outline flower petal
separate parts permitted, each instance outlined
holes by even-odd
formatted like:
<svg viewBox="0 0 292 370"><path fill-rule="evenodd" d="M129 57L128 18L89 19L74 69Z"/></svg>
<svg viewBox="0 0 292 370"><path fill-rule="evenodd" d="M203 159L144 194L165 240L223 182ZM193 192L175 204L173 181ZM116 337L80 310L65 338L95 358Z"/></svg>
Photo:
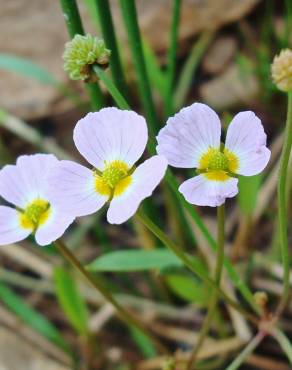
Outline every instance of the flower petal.
<svg viewBox="0 0 292 370"><path fill-rule="evenodd" d="M214 207L222 205L225 201L226 198L230 198L234 196L238 193L238 186L237 188L238 179L230 177L228 180L222 181L209 180L206 176L201 174L202 175L197 176L185 181L180 185L179 190L184 196L189 203L194 204L200 206L209 206Z"/></svg>
<svg viewBox="0 0 292 370"><path fill-rule="evenodd" d="M101 109L97 112L87 114L83 119L79 120L74 130L74 141L77 148L82 155L86 158L88 162L99 170L103 171L106 161L120 160L126 162L131 167L141 156L145 149L148 138L147 124L143 117L132 111L120 110L113 107Z"/></svg>
<svg viewBox="0 0 292 370"><path fill-rule="evenodd" d="M167 160L162 156L154 156L137 167L137 168L132 175L132 181L128 188L120 196L114 197L110 204L107 214L108 223L116 224L120 224L126 221L134 215L143 199L150 196L162 179L167 168Z"/></svg>
<svg viewBox="0 0 292 370"><path fill-rule="evenodd" d="M239 112L233 119L228 128L225 147L237 156L239 162L236 173L247 176L252 176L261 172L266 166L270 158L271 152L266 146L266 135L260 119L251 111Z"/></svg>
<svg viewBox="0 0 292 370"><path fill-rule="evenodd" d="M69 213L76 217L88 215L94 213L102 207L108 199L108 196L100 195L95 189L95 185L94 172L81 165L71 161L59 161L53 170L49 179L50 188L49 197L53 204L58 205L64 212Z"/></svg>
<svg viewBox="0 0 292 370"><path fill-rule="evenodd" d="M12 208L4 206L0 206L0 245L5 245L18 242L24 239L31 233L30 229L21 228L20 223L19 212Z"/></svg>
<svg viewBox="0 0 292 370"><path fill-rule="evenodd" d="M166 126L161 129L157 137L158 144L157 149L158 154L164 155L167 159L169 164L175 167L184 168L191 168L198 167L199 161L202 155L211 147L217 148L220 146L221 126L219 118L215 112L205 104L195 103L190 106L182 109L174 116L168 119Z"/></svg>
<svg viewBox="0 0 292 370"><path fill-rule="evenodd" d="M50 214L46 222L38 227L35 234L35 239L38 245L44 246L50 244L54 241L61 237L69 226L73 223L74 219L71 215L62 211L58 208L51 205Z"/></svg>
<svg viewBox="0 0 292 370"><path fill-rule="evenodd" d="M25 208L26 204L37 198L47 198L47 177L51 169L58 161L56 157L52 155L42 154L36 154L32 155L26 155L20 156L17 160L16 165L6 165L0 172L0 195L7 201L21 208Z"/></svg>

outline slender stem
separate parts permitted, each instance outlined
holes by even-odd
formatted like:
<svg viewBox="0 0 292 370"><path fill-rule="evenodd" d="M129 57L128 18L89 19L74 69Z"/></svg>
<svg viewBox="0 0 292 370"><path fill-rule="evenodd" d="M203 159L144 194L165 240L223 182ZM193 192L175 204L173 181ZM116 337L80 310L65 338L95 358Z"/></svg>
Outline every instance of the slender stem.
<svg viewBox="0 0 292 370"><path fill-rule="evenodd" d="M198 340L193 350L188 363L187 370L191 370L194 366L196 361L197 356L202 346L211 326L212 321L215 313L218 301L218 291L220 287L221 280L223 268L224 256L225 232L225 203L217 208L217 226L218 244L216 260L215 273L214 279L215 281L215 285L217 289L213 289L211 294L210 301L207 314L204 321Z"/></svg>
<svg viewBox="0 0 292 370"><path fill-rule="evenodd" d="M85 83L85 88L90 99L90 103L91 107L94 111L97 110L101 109L105 104L105 100L102 92L97 83Z"/></svg>
<svg viewBox="0 0 292 370"><path fill-rule="evenodd" d="M217 244L202 220L196 211L194 207L185 200L183 196L178 190L178 183L175 177L169 169L166 175L166 180L169 185L172 189L174 194L179 200L191 217L198 227L204 237L214 252L217 252ZM256 304L252 293L233 266L228 258L224 257L224 266L231 280L236 287L248 303L255 313L260 314L260 309Z"/></svg>
<svg viewBox="0 0 292 370"><path fill-rule="evenodd" d="M292 139L292 91L288 93L288 108L286 126L285 130L284 141L280 162L279 174L278 189L278 206L279 228L279 233L281 249L282 260L284 272L283 283L283 292L280 301L276 310L276 315L280 316L286 305L289 299L290 291L290 284L289 280L290 272L290 264L288 240L287 204L286 192L287 188L287 176L290 153L291 153Z"/></svg>
<svg viewBox="0 0 292 370"><path fill-rule="evenodd" d="M60 0L60 2L62 9L68 32L71 39L77 34L84 35L84 30L76 0ZM104 106L105 100L104 102L104 97L100 89L98 84L86 83L85 86L91 102L91 106L93 110L97 110Z"/></svg>
<svg viewBox="0 0 292 370"><path fill-rule="evenodd" d="M242 364L252 353L261 342L264 339L265 335L263 332L259 332L249 343L244 349L235 359L226 369L227 370L235 370L239 368Z"/></svg>
<svg viewBox="0 0 292 370"><path fill-rule="evenodd" d="M84 30L81 19L76 0L60 0L64 18L65 20L69 35L71 39L77 34L84 35Z"/></svg>
<svg viewBox="0 0 292 370"><path fill-rule="evenodd" d="M156 133L158 128L158 125L156 113L150 85L149 79L146 68L145 60L142 47L142 43L138 24L137 13L135 4L135 0L120 0L121 7L123 18L127 32L133 59L133 63L135 68L138 80L138 86L139 92L146 116L149 123L150 129L153 137Z"/></svg>
<svg viewBox="0 0 292 370"><path fill-rule="evenodd" d="M194 207L185 200L183 196L178 190L178 182L173 174L169 168L166 174L165 179L168 185L172 190L174 195L186 210L192 219L196 224L204 237L213 250L213 251L217 251L217 244L202 220L196 211ZM232 282L241 293L255 313L260 314L260 310L255 303L253 295L248 287L241 278L229 260L226 257L224 260L224 265ZM99 69L97 69L100 78L105 85L117 104L121 109L130 109L130 106L122 95L113 84L111 80L106 76L104 72ZM156 154L155 145L154 141L150 138L147 146L150 154L154 155Z"/></svg>
<svg viewBox="0 0 292 370"><path fill-rule="evenodd" d="M172 98L173 96L172 92L174 80L176 64L176 56L178 40L178 33L179 23L181 4L181 0L173 0L173 14L171 31L170 36L170 45L168 53L167 62L167 75L168 73L167 84L165 102L165 115L166 117L170 116L173 112L173 102Z"/></svg>
<svg viewBox="0 0 292 370"><path fill-rule="evenodd" d="M136 216L157 238L179 258L190 271L197 275L200 279L213 288L224 298L227 303L240 312L250 320L256 324L258 324L258 319L248 312L245 311L238 303L234 301L225 294L216 283L203 273L201 269L184 253L183 248L179 247L154 223L147 216L141 209L137 212Z"/></svg>
<svg viewBox="0 0 292 370"><path fill-rule="evenodd" d="M108 91L119 107L119 108L124 109L130 109L129 105L123 96L104 71L104 70L99 67L100 66L95 65L93 68L94 71L98 77L105 85Z"/></svg>
<svg viewBox="0 0 292 370"><path fill-rule="evenodd" d="M272 336L277 340L281 347L283 351L286 355L289 360L289 361L292 366L292 345L289 339L285 334L284 332L277 328L275 328L271 333Z"/></svg>
<svg viewBox="0 0 292 370"><path fill-rule="evenodd" d="M54 243L57 248L64 258L70 262L83 276L99 293L103 295L105 299L113 305L116 310L117 314L127 325L136 327L153 342L159 351L163 353L167 352L164 347L148 330L143 324L139 321L120 305L110 293L107 288L103 286L103 284L90 274L82 265L79 261L73 254L66 246L62 241L58 240L54 242Z"/></svg>
<svg viewBox="0 0 292 370"><path fill-rule="evenodd" d="M112 73L113 79L118 89L125 95L126 95L127 88L122 66L114 27L110 6L108 0L95 0L95 4L97 8L98 12L99 21L101 26L102 33L107 47L111 50L110 67Z"/></svg>

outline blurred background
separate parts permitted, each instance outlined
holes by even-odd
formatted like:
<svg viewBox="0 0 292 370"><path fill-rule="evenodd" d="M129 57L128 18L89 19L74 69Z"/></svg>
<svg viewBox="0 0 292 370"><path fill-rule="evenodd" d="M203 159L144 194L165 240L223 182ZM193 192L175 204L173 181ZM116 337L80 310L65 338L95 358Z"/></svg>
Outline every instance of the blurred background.
<svg viewBox="0 0 292 370"><path fill-rule="evenodd" d="M272 160L266 173L241 184L241 196L229 206L228 224L229 254L255 290L265 290L275 300L281 292L281 270L278 251L275 195L279 154L282 146L282 134L286 113L286 96L277 91L270 78L270 64L275 54L292 44L292 0L182 0L174 97L176 110L195 101L202 101L218 111L226 126L234 113L240 110L252 110L262 119L272 151ZM0 370L55 370L82 369L149 370L162 369L162 364L149 345L133 330L129 330L114 318L114 310L92 291L79 276L63 265L53 246L41 249L36 247L32 239L17 245L0 247ZM91 108L81 82L70 82L63 69L62 55L68 36L59 2L55 0L0 0L0 166L14 162L18 155L37 151L54 152L61 158L78 157L72 138L72 130L79 118ZM154 270L127 274L116 274L104 269L107 284L125 305L136 311L153 325L172 350L190 349L194 340L193 331L198 329L202 320L202 309L207 305L206 289L179 269L169 271ZM89 261L107 252L126 246L130 248L153 248L158 242L137 223L115 228L106 224L100 213L96 218L84 218L78 221L66 236L67 242L83 261ZM169 0L136 0L148 69L157 109L164 125L162 98L165 81L164 75L173 3ZM251 331L244 320L236 318L224 328L224 316L217 317L222 336L235 328L237 334L208 355L212 360L207 368L224 369L224 361L240 348ZM278 346L272 339L266 339L258 352L252 355L242 369L287 370L291 368ZM131 98L137 111L142 112L136 97L135 76L126 36L117 0L112 0L111 4ZM86 31L96 36L100 35L98 18L93 0L79 0L79 6ZM192 239L178 233L170 215L162 211L158 221L165 225L172 237L188 245ZM205 209L202 215L212 231L216 231L214 213ZM283 320L287 335L292 336L291 304ZM209 263L206 246L198 236L199 254L202 261ZM161 207L162 200L158 195L155 206ZM113 105L111 98L107 97L107 105ZM262 258L261 251L267 258Z"/></svg>

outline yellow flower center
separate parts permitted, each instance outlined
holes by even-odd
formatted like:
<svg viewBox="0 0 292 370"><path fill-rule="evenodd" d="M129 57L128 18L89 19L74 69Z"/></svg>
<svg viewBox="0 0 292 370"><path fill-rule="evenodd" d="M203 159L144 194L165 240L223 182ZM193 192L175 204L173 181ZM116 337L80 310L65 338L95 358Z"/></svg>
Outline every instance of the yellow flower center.
<svg viewBox="0 0 292 370"><path fill-rule="evenodd" d="M126 163L122 161L118 160L114 160L114 161L107 163L103 172L99 174L97 170L94 174L95 178L95 188L98 193L102 195L106 195L110 197L118 196L122 194L132 182L132 178L130 173L130 169Z"/></svg>
<svg viewBox="0 0 292 370"><path fill-rule="evenodd" d="M20 212L20 223L22 227L26 229L30 229L34 230L38 228L38 227L46 222L49 216L50 212L50 204L46 200L40 199L36 199L28 205L24 210L25 211Z"/></svg>
<svg viewBox="0 0 292 370"><path fill-rule="evenodd" d="M235 173L238 168L238 160L236 155L227 149L225 148L222 153L219 148L212 148L210 147L206 153L202 156L199 162L199 166L198 168L199 172L204 174L208 179L216 181L226 181L230 176L230 174Z"/></svg>

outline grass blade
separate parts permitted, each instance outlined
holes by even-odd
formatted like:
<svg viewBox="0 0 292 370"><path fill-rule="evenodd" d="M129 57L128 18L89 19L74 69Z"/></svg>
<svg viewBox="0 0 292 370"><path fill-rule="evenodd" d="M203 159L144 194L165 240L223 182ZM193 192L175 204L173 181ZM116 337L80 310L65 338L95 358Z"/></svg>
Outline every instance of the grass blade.
<svg viewBox="0 0 292 370"><path fill-rule="evenodd" d="M62 337L59 332L51 322L47 320L47 318L26 304L26 302L16 294L7 286L0 282L0 298L4 304L28 325L48 339L68 352L68 345Z"/></svg>

